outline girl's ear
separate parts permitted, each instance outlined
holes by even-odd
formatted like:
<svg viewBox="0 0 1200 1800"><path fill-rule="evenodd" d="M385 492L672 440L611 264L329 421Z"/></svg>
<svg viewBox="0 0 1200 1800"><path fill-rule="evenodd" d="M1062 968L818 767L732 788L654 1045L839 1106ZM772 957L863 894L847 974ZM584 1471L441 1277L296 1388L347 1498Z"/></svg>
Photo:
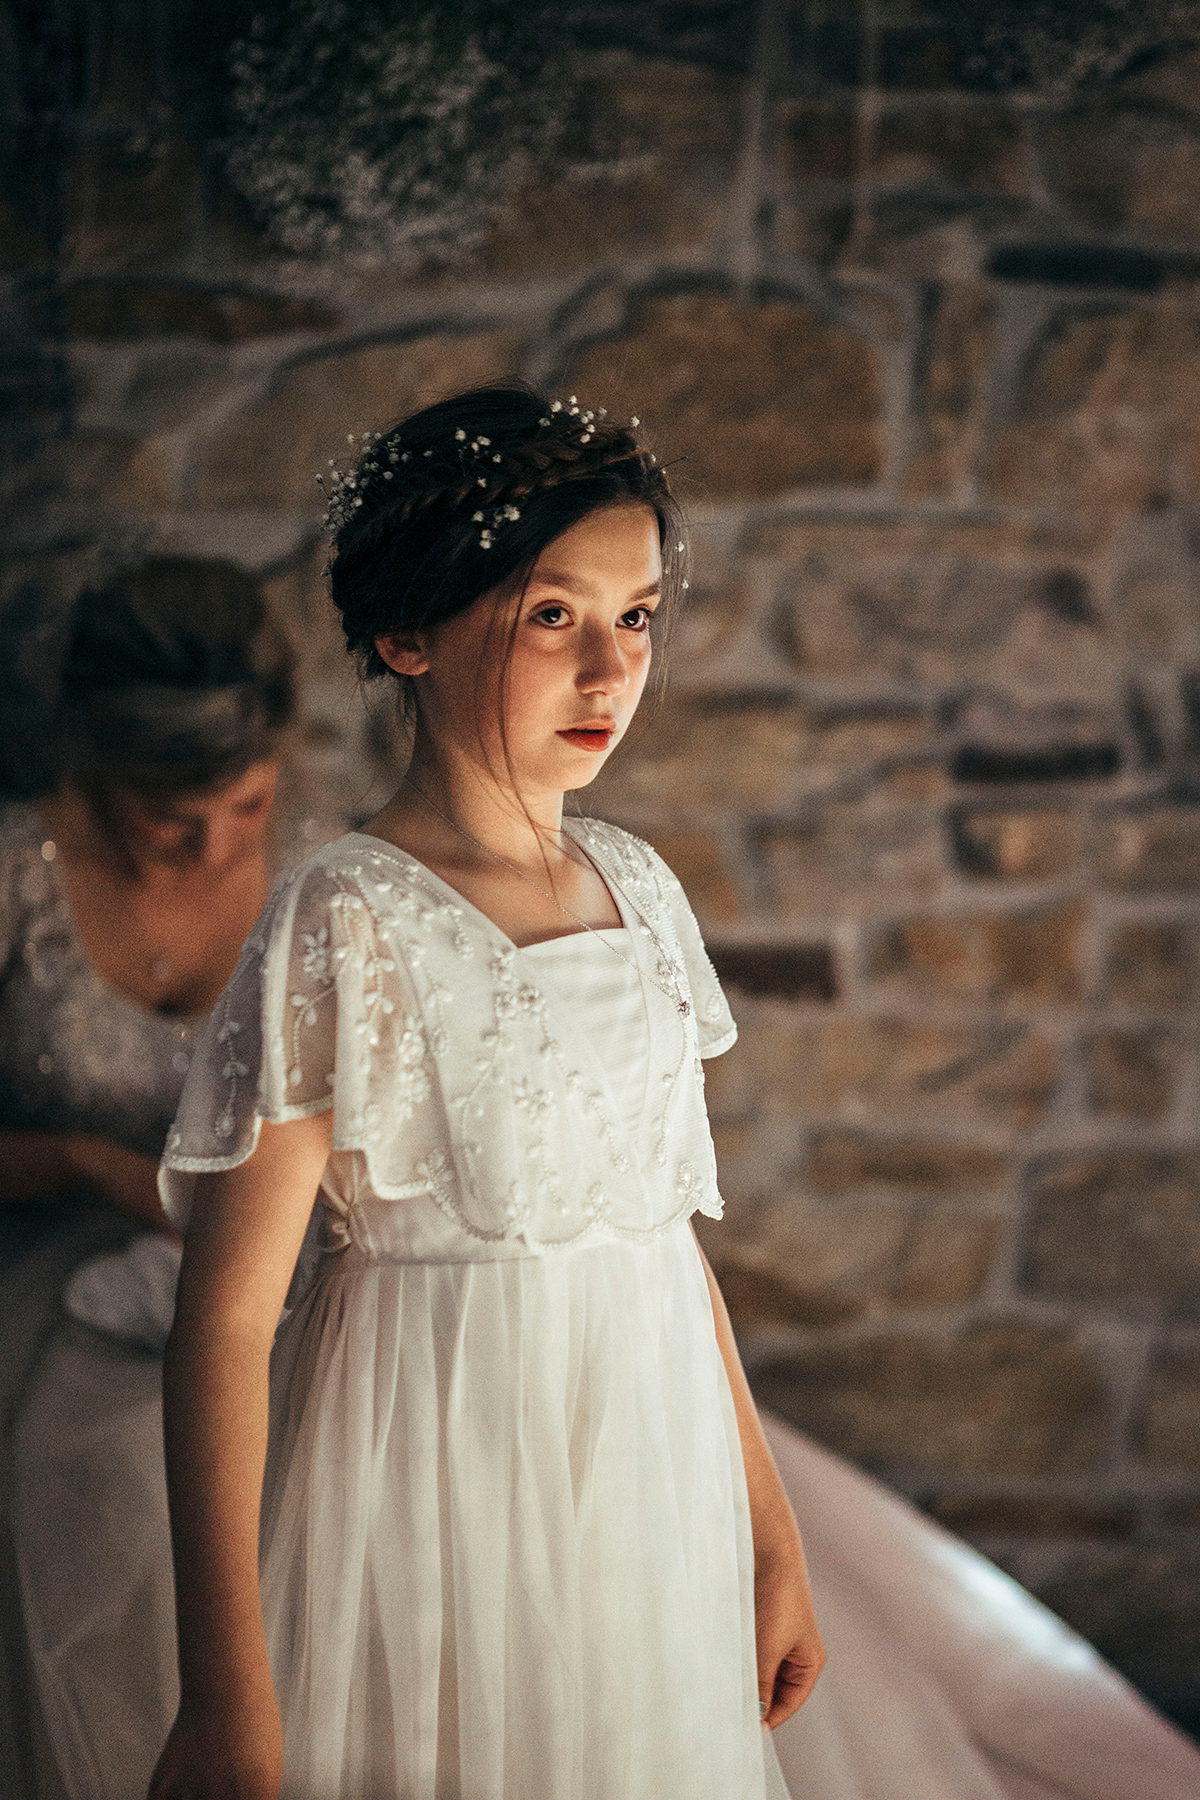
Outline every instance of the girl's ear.
<svg viewBox="0 0 1200 1800"><path fill-rule="evenodd" d="M374 639L375 649L384 662L396 673L406 676L416 676L428 671L429 661L418 634L399 633L379 636Z"/></svg>

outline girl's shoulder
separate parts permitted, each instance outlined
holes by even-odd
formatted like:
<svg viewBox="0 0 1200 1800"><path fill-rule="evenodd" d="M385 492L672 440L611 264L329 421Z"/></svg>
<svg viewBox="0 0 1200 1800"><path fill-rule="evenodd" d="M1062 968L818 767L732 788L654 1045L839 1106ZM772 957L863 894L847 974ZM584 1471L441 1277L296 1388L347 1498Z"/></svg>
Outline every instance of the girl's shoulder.
<svg viewBox="0 0 1200 1800"><path fill-rule="evenodd" d="M682 886L670 867L652 845L626 829L607 821L589 817L579 817L570 820L570 827L589 853L619 881L623 880L642 891L642 898L676 913L681 906L691 912Z"/></svg>

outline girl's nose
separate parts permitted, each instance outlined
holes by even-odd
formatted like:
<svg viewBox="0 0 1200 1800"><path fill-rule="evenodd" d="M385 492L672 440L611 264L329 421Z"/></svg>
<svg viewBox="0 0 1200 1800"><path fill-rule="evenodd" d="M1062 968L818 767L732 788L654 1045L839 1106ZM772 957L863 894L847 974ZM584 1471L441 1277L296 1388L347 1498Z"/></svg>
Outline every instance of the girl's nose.
<svg viewBox="0 0 1200 1800"><path fill-rule="evenodd" d="M615 695L622 692L628 685L629 673L621 647L613 636L599 632L595 638L584 643L577 680L577 684L581 691Z"/></svg>

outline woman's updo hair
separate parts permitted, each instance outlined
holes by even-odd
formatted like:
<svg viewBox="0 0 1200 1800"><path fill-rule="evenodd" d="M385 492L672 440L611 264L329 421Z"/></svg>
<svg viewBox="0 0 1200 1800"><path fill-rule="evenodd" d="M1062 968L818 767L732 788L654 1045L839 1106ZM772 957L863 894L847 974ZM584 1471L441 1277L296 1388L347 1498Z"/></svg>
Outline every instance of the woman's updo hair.
<svg viewBox="0 0 1200 1800"><path fill-rule="evenodd" d="M336 552L331 571L333 600L340 611L347 644L369 677L392 673L375 648L375 638L433 627L464 611L486 592L527 576L542 551L571 526L595 511L621 504L644 504L658 519L665 602L684 584L681 517L662 467L637 441L633 427L570 403L553 402L527 387L494 387L467 392L424 409L385 432L368 435L356 471L335 478L329 513Z"/></svg>
<svg viewBox="0 0 1200 1800"><path fill-rule="evenodd" d="M256 581L232 564L216 560L156 558L99 590L82 592L75 603L63 667L53 738L57 770L95 797L122 787L147 796L171 795L225 785L274 752L294 703L292 657L283 636L270 620Z"/></svg>

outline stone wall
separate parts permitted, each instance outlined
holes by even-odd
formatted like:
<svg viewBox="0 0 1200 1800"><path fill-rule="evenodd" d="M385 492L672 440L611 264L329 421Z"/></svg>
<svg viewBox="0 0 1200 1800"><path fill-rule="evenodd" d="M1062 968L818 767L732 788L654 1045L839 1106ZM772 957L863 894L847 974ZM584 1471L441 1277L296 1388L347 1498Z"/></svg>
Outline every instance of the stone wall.
<svg viewBox="0 0 1200 1800"><path fill-rule="evenodd" d="M650 152L612 174L531 191L471 267L345 273L274 257L190 136L122 137L150 91L135 42L91 100L96 127L65 154L59 225L49 246L20 219L2 230L9 302L26 322L25 365L71 373L72 434L24 461L18 581L67 582L95 542L229 554L262 574L301 651L306 679L303 766L359 817L386 782L387 720L369 718L329 626L313 475L357 433L465 383L521 374L642 419L688 495L696 539L691 604L674 631L670 693L584 803L650 836L687 884L739 1014L740 1047L709 1070L728 1220L705 1230L764 1401L900 1488L1018 1574L1142 1682L1170 1699L1200 1684L1200 588L1200 59L1166 56L1072 106L989 91L917 6L654 4L636 8L600 7L587 59L589 104L649 137Z"/></svg>

